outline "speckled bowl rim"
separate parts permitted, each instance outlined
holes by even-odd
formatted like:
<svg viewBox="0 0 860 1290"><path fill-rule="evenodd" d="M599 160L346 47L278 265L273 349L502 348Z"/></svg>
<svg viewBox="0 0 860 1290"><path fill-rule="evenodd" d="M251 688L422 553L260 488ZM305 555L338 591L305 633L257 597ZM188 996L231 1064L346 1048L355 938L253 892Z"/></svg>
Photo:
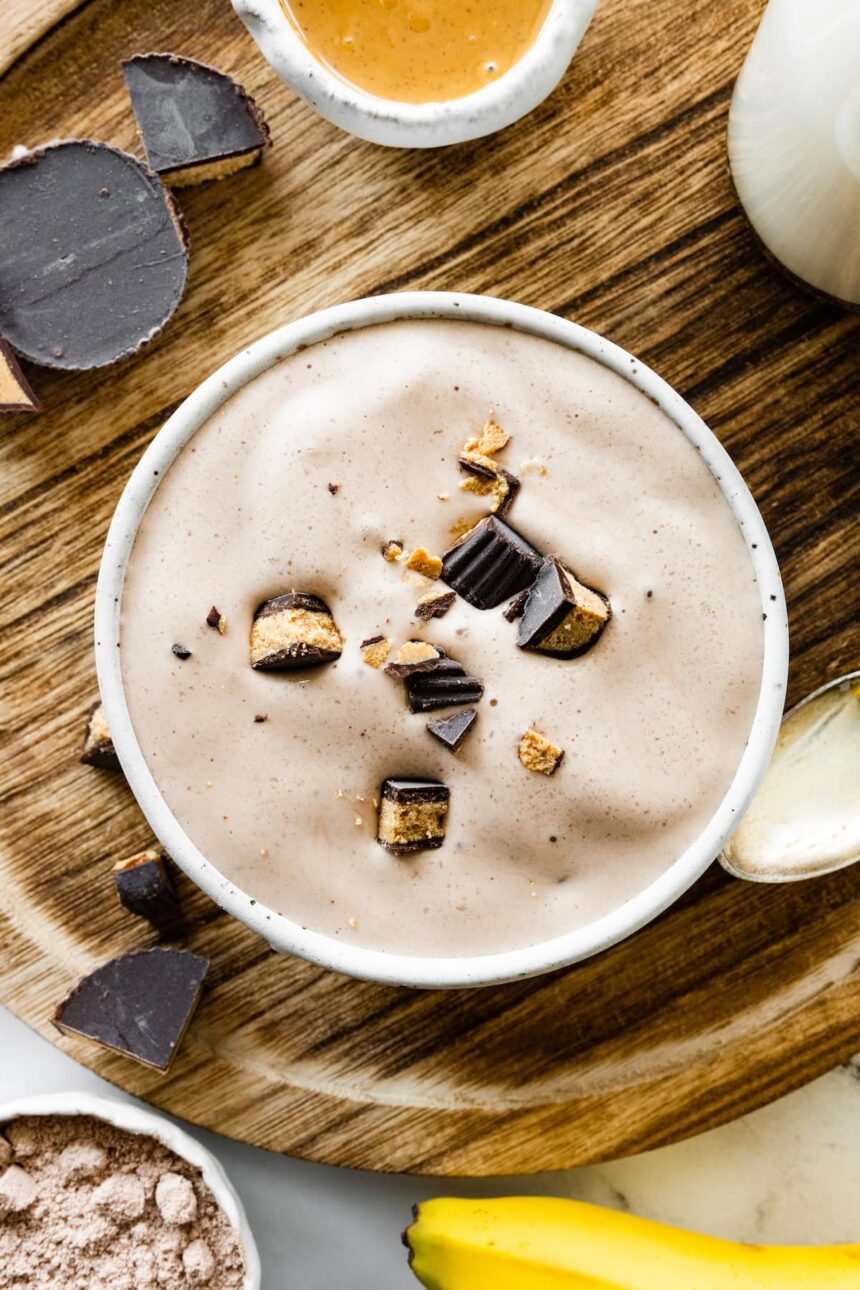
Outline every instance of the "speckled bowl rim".
<svg viewBox="0 0 860 1290"><path fill-rule="evenodd" d="M42 1094L14 1099L0 1104L0 1125L25 1116L89 1116L131 1133L153 1137L188 1163L199 1170L207 1186L238 1236L245 1264L243 1290L261 1290L261 1268L258 1250L242 1203L223 1167L212 1153L188 1133L170 1121L152 1112L116 1099L82 1092Z"/></svg>
<svg viewBox="0 0 860 1290"><path fill-rule="evenodd" d="M101 694L116 750L131 788L152 829L168 853L213 900L268 941L274 950L294 954L338 972L381 983L436 988L499 983L552 971L591 956L620 941L666 910L713 863L749 802L771 758L784 705L788 659L787 609L774 550L755 502L728 454L694 410L662 379L626 351L581 326L530 307L495 298L452 293L408 292L355 301L319 311L260 338L207 378L170 417L142 456L120 499L109 530L98 579L95 615L97 669ZM140 751L125 700L118 645L124 575L138 527L150 500L176 456L200 426L238 389L289 355L340 333L398 319L457 319L513 328L583 353L618 374L655 402L691 441L714 476L740 526L757 579L764 619L762 684L747 746L724 800L694 843L654 882L623 905L582 928L539 944L488 955L469 957L412 956L364 948L307 929L255 900L220 873L191 842L163 799Z"/></svg>
<svg viewBox="0 0 860 1290"><path fill-rule="evenodd" d="M456 99L420 104L403 103L366 92L337 76L314 57L287 18L279 0L232 0L233 6L258 45L264 57L287 84L322 117L358 137L384 145L402 147L436 147L458 143L499 131L529 112L553 90L563 76L594 13L597 0L555 0L531 47L502 77L473 93Z"/></svg>

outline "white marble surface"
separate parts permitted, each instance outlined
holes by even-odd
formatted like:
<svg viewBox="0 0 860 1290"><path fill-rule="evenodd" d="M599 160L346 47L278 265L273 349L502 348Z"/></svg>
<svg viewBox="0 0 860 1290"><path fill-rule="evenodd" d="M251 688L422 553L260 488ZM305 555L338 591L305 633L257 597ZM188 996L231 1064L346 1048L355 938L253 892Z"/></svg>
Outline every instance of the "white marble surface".
<svg viewBox="0 0 860 1290"><path fill-rule="evenodd" d="M608 1165L521 1179L442 1181L373 1175L290 1160L191 1129L220 1157L241 1194L261 1250L264 1290L409 1290L417 1285L407 1268L399 1237L415 1200L436 1194L540 1193L575 1196L736 1239L806 1243L860 1239L860 1058L803 1089L740 1121L681 1144ZM0 1102L25 1093L78 1089L124 1096L43 1041L0 1007Z"/></svg>

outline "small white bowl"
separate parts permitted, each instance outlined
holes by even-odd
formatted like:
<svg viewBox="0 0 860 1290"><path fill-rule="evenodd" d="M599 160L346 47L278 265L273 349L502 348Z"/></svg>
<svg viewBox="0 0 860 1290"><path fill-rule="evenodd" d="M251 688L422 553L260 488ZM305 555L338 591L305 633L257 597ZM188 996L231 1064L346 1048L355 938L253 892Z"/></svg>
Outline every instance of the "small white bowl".
<svg viewBox="0 0 860 1290"><path fill-rule="evenodd" d="M112 1099L78 1092L71 1092L26 1097L0 1104L0 1125L25 1116L89 1116L131 1133L152 1137L201 1172L204 1181L237 1234L245 1265L243 1290L261 1290L261 1268L257 1248L241 1201L218 1160L194 1138L168 1120L136 1106Z"/></svg>
<svg viewBox="0 0 860 1290"><path fill-rule="evenodd" d="M363 90L341 78L315 58L288 19L279 0L232 0L234 8L255 40L266 59L288 85L320 115L351 134L376 143L399 147L435 147L454 144L493 133L513 123L540 103L557 86L593 16L597 0L556 0L531 47L502 77L470 95L444 101L413 104L383 98Z"/></svg>
<svg viewBox="0 0 860 1290"><path fill-rule="evenodd" d="M261 338L206 379L171 416L145 452L120 499L107 538L96 593L96 658L100 691L116 750L131 788L152 829L168 853L212 899L267 940L276 951L291 953L345 974L382 983L438 988L497 983L551 971L600 952L637 930L672 904L717 857L747 806L768 765L780 725L786 688L788 648L786 607L776 558L760 513L735 465L702 420L666 382L622 349L585 328L539 310L492 297L415 291L365 299L320 311ZM141 519L151 498L178 453L216 409L253 378L291 354L343 332L400 319L460 319L516 329L580 352L611 369L654 401L696 447L716 480L742 531L757 580L764 620L762 685L748 742L727 795L699 837L658 879L624 905L588 925L544 943L484 956L449 958L397 954L362 948L305 928L260 903L226 879L193 844L165 802L138 745L126 703L118 646L125 571Z"/></svg>

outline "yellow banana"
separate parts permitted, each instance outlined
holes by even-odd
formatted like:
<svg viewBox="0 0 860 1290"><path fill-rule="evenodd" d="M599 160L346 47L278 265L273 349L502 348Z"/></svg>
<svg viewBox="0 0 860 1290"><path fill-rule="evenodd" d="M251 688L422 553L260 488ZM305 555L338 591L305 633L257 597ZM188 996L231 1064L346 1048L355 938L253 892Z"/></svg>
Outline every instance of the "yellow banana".
<svg viewBox="0 0 860 1290"><path fill-rule="evenodd" d="M819 1247L757 1246L719 1240L577 1201L530 1197L483 1200L435 1199L416 1207L414 1223L404 1233L413 1272L428 1290L860 1290L860 1244Z"/></svg>

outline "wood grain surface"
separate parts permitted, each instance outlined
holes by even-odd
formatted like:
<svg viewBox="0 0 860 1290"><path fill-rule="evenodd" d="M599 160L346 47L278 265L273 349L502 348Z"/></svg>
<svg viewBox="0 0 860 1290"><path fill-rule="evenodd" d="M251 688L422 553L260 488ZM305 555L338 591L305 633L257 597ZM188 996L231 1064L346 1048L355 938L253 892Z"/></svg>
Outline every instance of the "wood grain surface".
<svg viewBox="0 0 860 1290"><path fill-rule="evenodd" d="M149 933L115 906L108 867L151 839L122 781L76 763L85 710L95 690L90 627L98 562L109 518L128 473L166 416L206 373L264 331L321 306L370 293L420 287L488 292L549 309L605 333L650 363L695 405L734 456L759 501L783 566L792 627L791 699L857 664L858 320L800 291L762 257L737 207L726 170L725 127L731 89L763 7L759 0L604 0L562 87L526 120L492 139L437 152L388 151L352 140L318 119L274 78L224 0L91 0L19 59L0 83L0 152L57 136L89 136L139 151L118 60L138 51L168 49L203 58L237 74L267 110L275 145L261 168L180 196L192 236L191 284L165 336L139 359L88 375L28 371L46 409L39 417L9 416L0 424L0 705L0 997L38 1030L112 1081L187 1119L264 1146L343 1165L449 1174L543 1170L638 1151L712 1126L792 1089L860 1047L860 867L804 885L759 887L733 882L714 867L673 911L623 945L570 971L497 989L436 995L359 984L274 954L183 882L193 948L214 961L205 1000L169 1079L52 1032L50 1008L80 974L118 951L147 943Z"/></svg>

